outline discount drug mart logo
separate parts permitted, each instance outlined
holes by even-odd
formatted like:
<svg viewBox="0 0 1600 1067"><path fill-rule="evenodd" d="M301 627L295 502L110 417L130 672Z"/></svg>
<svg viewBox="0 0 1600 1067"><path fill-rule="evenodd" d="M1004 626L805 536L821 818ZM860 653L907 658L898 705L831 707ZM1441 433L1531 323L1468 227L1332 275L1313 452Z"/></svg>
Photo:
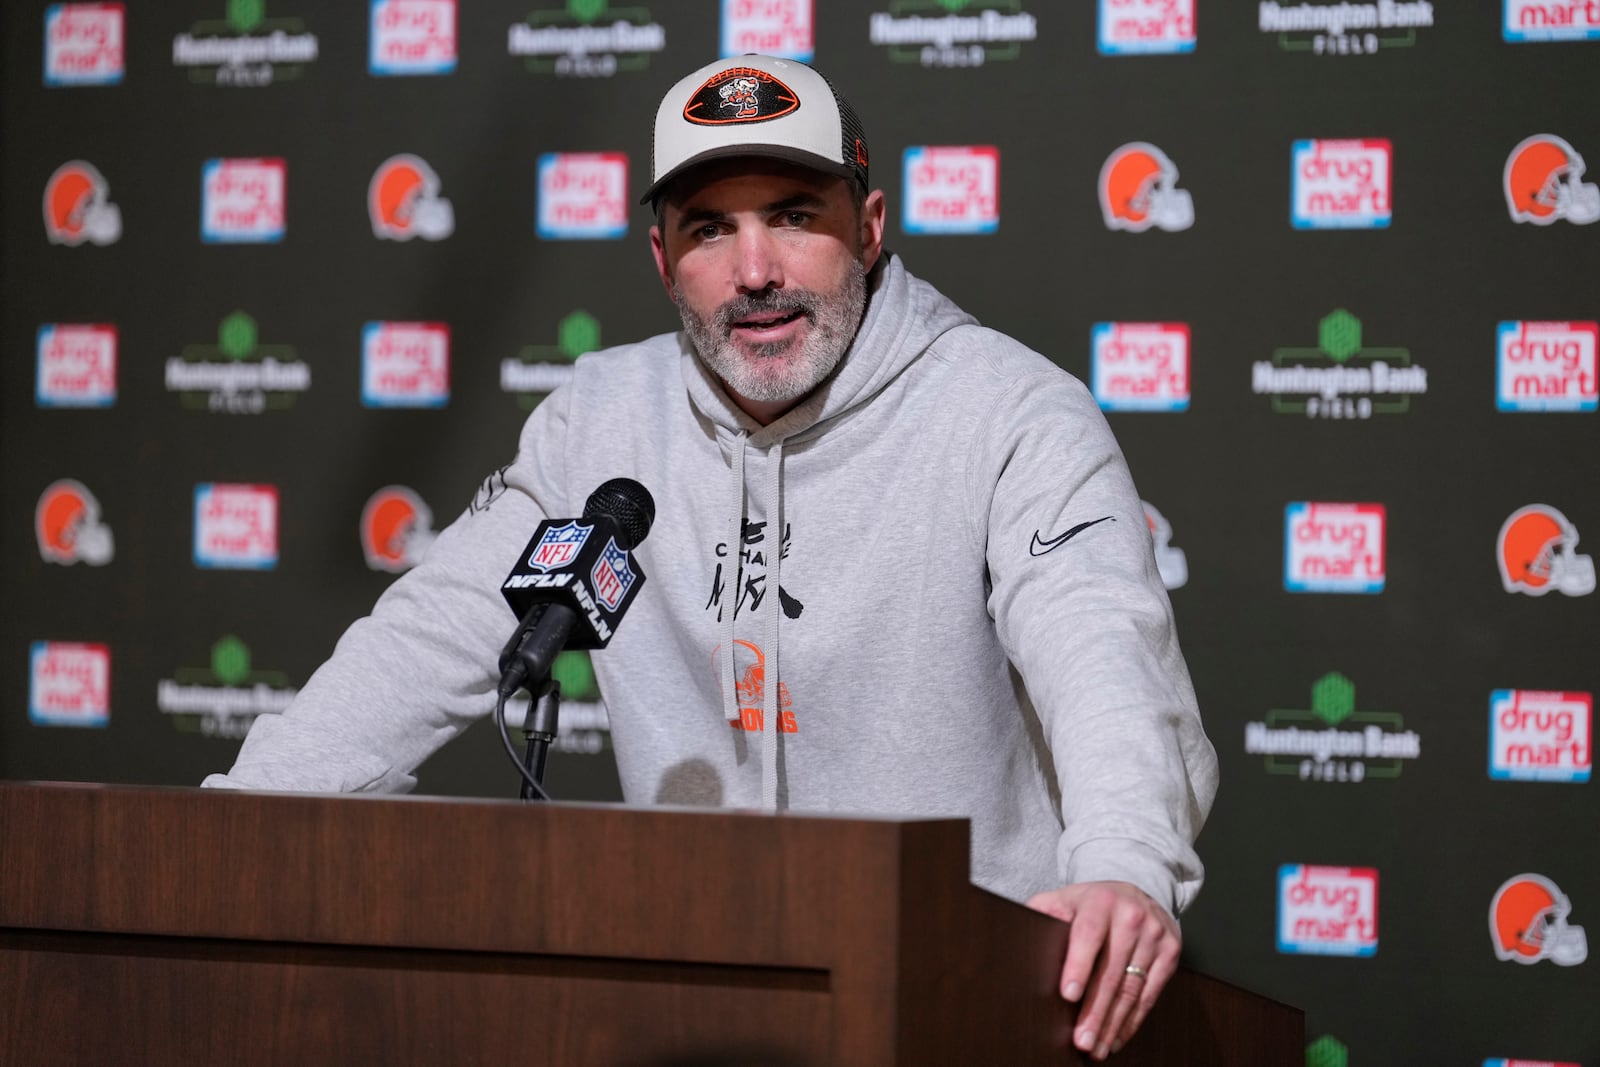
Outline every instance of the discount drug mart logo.
<svg viewBox="0 0 1600 1067"><path fill-rule="evenodd" d="M1585 692L1537 691L1504 689L1490 693L1488 777L1498 780L1554 782L1589 782L1592 769L1593 694Z"/></svg>
<svg viewBox="0 0 1600 1067"><path fill-rule="evenodd" d="M439 75L452 73L457 67L457 0L371 0L369 73L382 76Z"/></svg>
<svg viewBox="0 0 1600 1067"><path fill-rule="evenodd" d="M1188 410L1190 399L1190 331L1186 323L1097 323L1091 329L1091 388L1101 408L1108 411L1153 411L1180 412Z"/></svg>
<svg viewBox="0 0 1600 1067"><path fill-rule="evenodd" d="M1369 957L1376 954L1378 946L1378 873L1377 869L1287 864L1279 868L1277 949L1280 953Z"/></svg>
<svg viewBox="0 0 1600 1067"><path fill-rule="evenodd" d="M1392 220L1392 147L1387 139L1297 140L1292 147L1291 222L1296 229L1388 228Z"/></svg>
<svg viewBox="0 0 1600 1067"><path fill-rule="evenodd" d="M1179 54L1193 52L1196 46L1196 0L1099 0L1097 48L1101 55Z"/></svg>
<svg viewBox="0 0 1600 1067"><path fill-rule="evenodd" d="M1000 158L998 149L992 146L912 146L903 153L904 201L902 227L907 234L981 234L996 232L999 222L999 180Z"/></svg>
<svg viewBox="0 0 1600 1067"><path fill-rule="evenodd" d="M1497 325L1496 407L1502 412L1594 412L1600 404L1600 322L1503 321Z"/></svg>
<svg viewBox="0 0 1600 1067"><path fill-rule="evenodd" d="M36 341L36 380L35 403L40 408L92 408L113 406L117 397L117 366L118 334L115 326L102 324L46 324L39 328Z"/></svg>
<svg viewBox="0 0 1600 1067"><path fill-rule="evenodd" d="M202 483L195 489L193 556L196 567L208 569L268 570L277 567L279 501L277 487L269 485Z"/></svg>
<svg viewBox="0 0 1600 1067"><path fill-rule="evenodd" d="M37 641L30 645L29 719L34 725L50 726L105 727L110 723L110 652L105 644Z"/></svg>
<svg viewBox="0 0 1600 1067"><path fill-rule="evenodd" d="M1600 40L1600 4L1592 0L1503 0L1503 39L1513 43L1544 43L1564 41L1587 41Z"/></svg>
<svg viewBox="0 0 1600 1067"><path fill-rule="evenodd" d="M814 53L814 0L721 0L720 55L726 57L755 53L811 63Z"/></svg>
<svg viewBox="0 0 1600 1067"><path fill-rule="evenodd" d="M450 332L448 324L437 322L380 322L366 323L362 337L362 402L365 407L396 408L439 408L447 405L450 395Z"/></svg>
<svg viewBox="0 0 1600 1067"><path fill-rule="evenodd" d="M1383 591L1386 580L1386 514L1384 505L1375 503L1338 503L1298 502L1286 506L1284 584L1288 592L1375 594Z"/></svg>
<svg viewBox="0 0 1600 1067"><path fill-rule="evenodd" d="M614 239L623 237L627 232L629 207L627 194L628 156L619 152L600 153L548 153L540 156L538 164L538 196L537 235L547 239Z"/></svg>
<svg viewBox="0 0 1600 1067"><path fill-rule="evenodd" d="M84 86L121 84L125 72L125 9L123 3L65 3L48 6L45 15L44 65L43 82L48 87Z"/></svg>
<svg viewBox="0 0 1600 1067"><path fill-rule="evenodd" d="M281 159L218 159L207 160L202 169L201 238L205 243L275 243L283 240L286 230L286 163Z"/></svg>

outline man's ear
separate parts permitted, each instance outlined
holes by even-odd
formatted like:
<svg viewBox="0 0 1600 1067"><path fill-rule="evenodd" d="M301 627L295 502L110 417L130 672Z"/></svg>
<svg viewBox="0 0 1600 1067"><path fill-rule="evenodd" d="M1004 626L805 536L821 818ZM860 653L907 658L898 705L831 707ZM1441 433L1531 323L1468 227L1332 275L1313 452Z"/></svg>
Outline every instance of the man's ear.
<svg viewBox="0 0 1600 1067"><path fill-rule="evenodd" d="M861 209L860 228L861 259L865 269L869 271L874 267L882 250L883 237L886 210L884 192L880 189L874 189L866 198Z"/></svg>
<svg viewBox="0 0 1600 1067"><path fill-rule="evenodd" d="M673 288L670 267L667 261L667 256L659 226L652 225L649 232L651 248L659 277L670 298Z"/></svg>

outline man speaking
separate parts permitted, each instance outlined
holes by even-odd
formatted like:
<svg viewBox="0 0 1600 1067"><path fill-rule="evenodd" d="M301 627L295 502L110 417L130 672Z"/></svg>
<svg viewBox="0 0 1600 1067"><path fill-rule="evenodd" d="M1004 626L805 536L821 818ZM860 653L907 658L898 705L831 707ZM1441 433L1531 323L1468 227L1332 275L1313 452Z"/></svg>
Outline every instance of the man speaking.
<svg viewBox="0 0 1600 1067"><path fill-rule="evenodd" d="M655 524L634 555L650 578L596 667L627 801L885 815L961 815L973 820L973 881L1073 923L1061 993L1083 1003L1073 1041L1101 1059L1129 1038L1176 967L1181 938L1174 917L1198 892L1203 870L1192 846L1216 790L1216 759L1201 724L1138 495L1110 430L1084 386L1039 354L977 323L883 248L885 195L868 184L868 143L855 113L820 74L801 63L751 55L716 62L682 78L663 98L654 125L650 245L662 284L682 315L683 331L590 354L526 422L514 462L348 632L286 713L258 718L230 773L207 778L207 786L332 791L407 790L417 764L493 706L498 652L512 623L499 586L530 534L545 518L578 515L593 488L619 476L644 484L656 502Z"/></svg>

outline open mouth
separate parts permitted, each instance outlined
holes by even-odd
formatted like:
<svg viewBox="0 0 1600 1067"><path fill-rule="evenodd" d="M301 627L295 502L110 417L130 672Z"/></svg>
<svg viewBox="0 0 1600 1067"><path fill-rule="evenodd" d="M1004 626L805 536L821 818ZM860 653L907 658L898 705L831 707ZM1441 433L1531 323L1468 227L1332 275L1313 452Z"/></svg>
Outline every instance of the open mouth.
<svg viewBox="0 0 1600 1067"><path fill-rule="evenodd" d="M747 330L758 333L776 330L802 317L802 312L797 310L786 314L779 314L761 315L737 321L733 325L735 329Z"/></svg>

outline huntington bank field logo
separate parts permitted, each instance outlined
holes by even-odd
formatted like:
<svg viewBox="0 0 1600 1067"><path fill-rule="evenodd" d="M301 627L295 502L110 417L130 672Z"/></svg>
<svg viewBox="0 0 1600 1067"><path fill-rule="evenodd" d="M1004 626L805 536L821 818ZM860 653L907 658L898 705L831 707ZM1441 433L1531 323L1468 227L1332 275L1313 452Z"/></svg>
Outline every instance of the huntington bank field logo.
<svg viewBox="0 0 1600 1067"><path fill-rule="evenodd" d="M900 0L887 12L873 12L869 17L869 40L872 45L887 47L890 61L897 63L916 63L926 67L977 67L989 62L1015 60L1021 55L1023 44L1037 39L1037 20L1015 0Z"/></svg>
<svg viewBox="0 0 1600 1067"><path fill-rule="evenodd" d="M1593 695L1585 692L1551 692L1502 689L1490 693L1489 754L1488 777L1498 780L1551 782L1589 782L1592 768Z"/></svg>
<svg viewBox="0 0 1600 1067"><path fill-rule="evenodd" d="M720 56L728 57L754 53L769 55L810 63L814 54L814 0L722 0L721 13Z"/></svg>
<svg viewBox="0 0 1600 1067"><path fill-rule="evenodd" d="M179 356L169 358L165 365L165 389L178 395L184 408L215 413L258 414L268 410L283 410L292 407L298 395L311 388L310 366L297 359L293 346L259 344L256 321L241 310L224 317L218 328L216 344L187 344Z"/></svg>
<svg viewBox="0 0 1600 1067"><path fill-rule="evenodd" d="M1315 229L1388 228L1392 219L1392 147L1387 139L1297 140L1292 147L1291 221L1295 229Z"/></svg>
<svg viewBox="0 0 1600 1067"><path fill-rule="evenodd" d="M1252 366L1252 392L1271 397L1273 413L1324 419L1367 419L1374 415L1409 413L1411 397L1427 392L1427 370L1413 361L1408 349L1397 347L1364 347L1361 321L1345 309L1336 309L1318 323L1318 347L1287 347L1275 349L1270 361L1256 361Z"/></svg>
<svg viewBox="0 0 1600 1067"><path fill-rule="evenodd" d="M998 195L1000 156L994 146L913 146L906 148L903 155L904 201L902 228L907 234L979 234L996 232L999 221Z"/></svg>
<svg viewBox="0 0 1600 1067"><path fill-rule="evenodd" d="M1562 41L1587 41L1600 40L1600 3L1595 0L1503 0L1503 37L1505 41L1515 43L1544 43Z"/></svg>
<svg viewBox="0 0 1600 1067"><path fill-rule="evenodd" d="M1276 35L1281 50L1322 55L1370 55L1382 49L1412 47L1416 42L1418 30L1434 26L1433 3L1424 1L1379 0L1375 3L1349 3L1342 0L1322 0L1315 3L1291 3L1261 2L1258 7L1258 27L1261 33Z"/></svg>
<svg viewBox="0 0 1600 1067"><path fill-rule="evenodd" d="M264 0L227 0L224 19L196 22L189 31L173 38L173 65L188 69L191 81L221 86L260 87L300 77L306 65L318 59L319 44L316 36L306 31L300 18L266 18Z"/></svg>
<svg viewBox="0 0 1600 1067"><path fill-rule="evenodd" d="M523 58L528 72L566 77L610 77L620 72L638 72L648 67L651 55L666 48L665 28L653 21L648 9L632 6L611 8L606 0L570 0L559 10L536 10L522 22L511 24L508 33L508 54Z"/></svg>
<svg viewBox="0 0 1600 1067"><path fill-rule="evenodd" d="M1263 720L1245 724L1245 753L1264 757L1264 767L1268 774L1294 776L1303 781L1359 783L1369 778L1399 778L1405 761L1420 758L1420 735L1405 728L1402 716L1385 711L1357 710L1354 683L1339 672L1330 672L1312 684L1309 709L1272 709Z"/></svg>
<svg viewBox="0 0 1600 1067"><path fill-rule="evenodd" d="M362 402L365 407L398 408L442 408L450 398L450 333L448 324L437 322L368 322L362 330Z"/></svg>
<svg viewBox="0 0 1600 1067"><path fill-rule="evenodd" d="M45 324L38 329L36 345L36 406L43 408L100 408L113 406L117 397L117 331L114 325L88 324Z"/></svg>
<svg viewBox="0 0 1600 1067"><path fill-rule="evenodd" d="M1600 322L1503 321L1497 325L1497 409L1504 412L1594 412L1600 399Z"/></svg>
<svg viewBox="0 0 1600 1067"><path fill-rule="evenodd" d="M278 560L278 491L273 485L202 483L195 490L194 562L197 567L208 569L268 570L276 567Z"/></svg>
<svg viewBox="0 0 1600 1067"><path fill-rule="evenodd" d="M546 239L617 239L626 235L628 220L627 177L628 159L623 152L601 153L549 153L541 155L538 164L538 193L537 234Z"/></svg>
<svg viewBox="0 0 1600 1067"><path fill-rule="evenodd" d="M109 686L110 658L108 646L101 644L37 641L30 645L29 719L34 725L52 726L105 727L109 724L110 708Z"/></svg>
<svg viewBox="0 0 1600 1067"><path fill-rule="evenodd" d="M110 185L94 165L82 160L72 160L58 167L47 182L43 198L43 217L47 237L51 243L74 247L87 243L103 246L115 243L122 235L122 220L119 206L110 201Z"/></svg>
<svg viewBox="0 0 1600 1067"><path fill-rule="evenodd" d="M457 0L371 0L369 73L382 76L439 75L452 73L457 67Z"/></svg>
<svg viewBox="0 0 1600 1067"><path fill-rule="evenodd" d="M1277 948L1280 953L1369 957L1375 955L1378 947L1378 873L1377 869L1287 864L1279 867L1279 888Z"/></svg>
<svg viewBox="0 0 1600 1067"><path fill-rule="evenodd" d="M1091 329L1091 389L1103 411L1156 411L1179 412L1188 410L1190 397L1190 328L1184 323L1097 323Z"/></svg>
<svg viewBox="0 0 1600 1067"><path fill-rule="evenodd" d="M1307 1045L1305 1067L1348 1067L1349 1055L1347 1046L1331 1035L1322 1035Z"/></svg>
<svg viewBox="0 0 1600 1067"><path fill-rule="evenodd" d="M226 635L212 645L209 668L178 668L171 679L161 679L157 686L157 709L172 717L177 731L224 738L243 738L257 716L285 711L298 692L281 671L254 669L248 646L236 636Z"/></svg>
<svg viewBox="0 0 1600 1067"><path fill-rule="evenodd" d="M558 323L556 344L528 345L520 349L517 357L502 360L500 367L500 386L503 392L517 396L520 408L531 411L547 395L571 380L574 372L573 365L578 357L601 347L600 324L593 316L583 310L574 310Z"/></svg>
<svg viewBox="0 0 1600 1067"><path fill-rule="evenodd" d="M43 81L47 87L106 85L121 84L125 70L125 12L123 3L66 3L47 6L45 14L44 68Z"/></svg>
<svg viewBox="0 0 1600 1067"><path fill-rule="evenodd" d="M1385 540L1386 514L1383 504L1295 502L1286 507L1284 586L1288 592L1375 594L1383 591L1386 579Z"/></svg>
<svg viewBox="0 0 1600 1067"><path fill-rule="evenodd" d="M1097 51L1103 55L1138 55L1193 52L1196 46L1196 0L1099 0Z"/></svg>
<svg viewBox="0 0 1600 1067"><path fill-rule="evenodd" d="M219 159L207 160L202 169L202 199L201 240L206 243L275 243L283 240L286 230L286 163L281 159Z"/></svg>

